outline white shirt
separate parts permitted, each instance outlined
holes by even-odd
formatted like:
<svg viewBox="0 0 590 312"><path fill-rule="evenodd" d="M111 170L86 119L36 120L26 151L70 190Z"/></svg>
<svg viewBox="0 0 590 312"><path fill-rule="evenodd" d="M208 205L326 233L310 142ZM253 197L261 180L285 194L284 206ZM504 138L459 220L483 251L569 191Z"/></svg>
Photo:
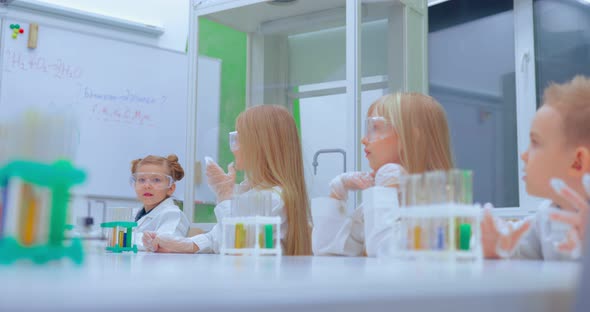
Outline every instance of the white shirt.
<svg viewBox="0 0 590 312"><path fill-rule="evenodd" d="M134 242L137 246L139 250L145 250L142 240L143 232L148 231L153 231L158 233L156 234L163 234L165 233L177 236L186 237L189 229L190 223L186 215L174 203L172 198L167 198L147 214L140 218L137 222L137 226L134 230Z"/></svg>
<svg viewBox="0 0 590 312"><path fill-rule="evenodd" d="M558 208L550 201L548 200L541 203L535 215L526 218L514 224L518 226L526 220L530 220L531 226L528 232L523 235L514 252L512 258L529 259L558 260L576 260L580 258L580 253L564 253L558 250L556 246L564 238L568 228L568 225L560 225L560 223L554 221L550 221L549 215ZM554 230L550 230L553 226Z"/></svg>
<svg viewBox="0 0 590 312"><path fill-rule="evenodd" d="M373 257L385 250L391 241L393 230L392 224L393 220L393 211L398 207L397 192L396 188L376 186L363 191L364 202L356 208L349 217L345 212L346 202L327 197L316 198L312 200L311 210L314 224L312 235L312 248L315 255L362 256L365 249L368 256Z"/></svg>
<svg viewBox="0 0 590 312"><path fill-rule="evenodd" d="M231 216L231 207L232 200L225 200L216 205L214 210L218 223L208 232L194 236L190 239L199 247L198 253L219 253L221 236L221 227L220 223L223 217ZM284 240L287 232L287 220L284 208L284 203L281 196L283 190L277 186L272 188L273 192L271 194L271 206L272 206L270 214L272 216L279 216L281 219L281 231L280 235L281 243ZM261 191L254 189L250 189L245 194L255 193Z"/></svg>

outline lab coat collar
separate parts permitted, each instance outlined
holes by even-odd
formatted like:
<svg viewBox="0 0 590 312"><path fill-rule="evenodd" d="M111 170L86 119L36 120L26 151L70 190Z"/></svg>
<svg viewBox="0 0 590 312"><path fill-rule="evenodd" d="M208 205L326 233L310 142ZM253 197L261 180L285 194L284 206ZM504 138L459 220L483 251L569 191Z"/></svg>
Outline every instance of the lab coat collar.
<svg viewBox="0 0 590 312"><path fill-rule="evenodd" d="M173 206L175 206L172 197L169 197L163 201L159 204L151 211L138 220L138 226L140 225L147 220L153 219L157 217L160 214L168 210L168 207Z"/></svg>

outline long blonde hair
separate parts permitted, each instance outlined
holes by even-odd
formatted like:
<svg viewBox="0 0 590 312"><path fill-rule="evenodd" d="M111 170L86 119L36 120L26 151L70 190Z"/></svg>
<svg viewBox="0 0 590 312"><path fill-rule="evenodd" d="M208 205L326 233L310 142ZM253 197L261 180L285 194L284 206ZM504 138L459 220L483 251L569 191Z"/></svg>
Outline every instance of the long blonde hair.
<svg viewBox="0 0 590 312"><path fill-rule="evenodd" d="M400 143L400 164L410 173L420 173L435 170L448 170L454 167L451 149L449 129L444 109L434 98L418 93L395 93L382 96L371 105L368 112L368 116L382 116L392 123L399 137Z"/></svg>
<svg viewBox="0 0 590 312"><path fill-rule="evenodd" d="M312 255L309 201L307 194L304 176L302 150L298 132L293 117L285 108L274 105L264 105L250 108L240 114L236 122L240 145L240 152L243 158L245 173L250 185L260 188L270 188L276 186L282 187L282 197L285 207L288 228L284 244L286 255Z"/></svg>

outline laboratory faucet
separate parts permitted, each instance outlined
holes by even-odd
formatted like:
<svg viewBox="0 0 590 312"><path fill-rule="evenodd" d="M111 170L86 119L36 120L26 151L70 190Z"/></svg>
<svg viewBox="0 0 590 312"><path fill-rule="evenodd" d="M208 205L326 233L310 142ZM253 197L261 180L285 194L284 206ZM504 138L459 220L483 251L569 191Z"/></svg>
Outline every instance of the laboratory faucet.
<svg viewBox="0 0 590 312"><path fill-rule="evenodd" d="M346 151L343 149L321 149L315 152L313 159L313 163L312 164L314 168L314 175L318 174L317 173L317 167L319 164L317 160L318 156L321 154L335 153L339 153L343 155L343 172L346 172Z"/></svg>

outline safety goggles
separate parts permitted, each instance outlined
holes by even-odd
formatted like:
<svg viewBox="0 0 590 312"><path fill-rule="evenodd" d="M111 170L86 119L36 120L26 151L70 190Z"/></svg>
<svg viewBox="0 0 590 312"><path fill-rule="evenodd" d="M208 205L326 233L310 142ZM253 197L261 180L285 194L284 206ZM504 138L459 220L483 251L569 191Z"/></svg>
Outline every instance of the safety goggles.
<svg viewBox="0 0 590 312"><path fill-rule="evenodd" d="M365 132L365 136L369 142L373 142L381 140L387 138L393 134L394 128L392 124L383 117L379 116L374 117L368 117L366 121L365 128L366 126Z"/></svg>
<svg viewBox="0 0 590 312"><path fill-rule="evenodd" d="M174 181L171 176L159 173L147 172L142 172L140 173L136 173L132 174L130 178L130 182L131 186L136 187L144 186L148 184L152 186L155 189L160 189L158 190L166 189L170 188Z"/></svg>
<svg viewBox="0 0 590 312"><path fill-rule="evenodd" d="M237 131L233 131L229 133L229 142L230 150L233 152L239 150L238 132Z"/></svg>

